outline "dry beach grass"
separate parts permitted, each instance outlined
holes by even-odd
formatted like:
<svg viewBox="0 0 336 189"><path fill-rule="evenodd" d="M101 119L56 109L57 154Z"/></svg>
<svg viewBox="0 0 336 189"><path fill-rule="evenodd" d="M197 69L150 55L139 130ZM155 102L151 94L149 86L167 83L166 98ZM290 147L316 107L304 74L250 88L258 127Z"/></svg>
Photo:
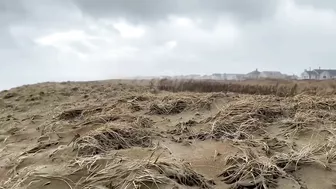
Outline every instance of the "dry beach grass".
<svg viewBox="0 0 336 189"><path fill-rule="evenodd" d="M316 82L300 81L247 81L230 83L215 81L179 81L175 80L139 81L114 81L47 83L24 86L0 92L0 188L74 189L155 188L173 189L182 188L226 188L243 189L254 188L259 189L282 188L322 188L331 189L335 187L336 171L336 99L333 81Z"/></svg>
<svg viewBox="0 0 336 189"><path fill-rule="evenodd" d="M162 90L177 92L185 91L196 92L231 92L243 94L267 95L286 96L294 96L298 94L323 95L331 95L336 94L336 84L335 80L326 80L322 81L312 80L286 80L264 79L253 80L237 81L209 80L177 80L161 79L156 81L159 89Z"/></svg>

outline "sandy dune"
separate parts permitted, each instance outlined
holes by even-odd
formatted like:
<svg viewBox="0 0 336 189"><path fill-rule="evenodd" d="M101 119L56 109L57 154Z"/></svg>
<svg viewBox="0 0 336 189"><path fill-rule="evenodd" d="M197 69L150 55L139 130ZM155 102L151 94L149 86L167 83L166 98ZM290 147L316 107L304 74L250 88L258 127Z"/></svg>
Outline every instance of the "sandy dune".
<svg viewBox="0 0 336 189"><path fill-rule="evenodd" d="M263 189L270 188L293 189L331 189L336 187L335 161L336 157L336 96L297 95L293 97L280 97L268 95L255 95L227 93L212 93L170 92L154 90L152 86L140 81L102 81L76 83L72 82L35 84L0 92L0 188L57 189L72 189L153 188L173 189L182 188L223 188L246 189L250 188Z"/></svg>

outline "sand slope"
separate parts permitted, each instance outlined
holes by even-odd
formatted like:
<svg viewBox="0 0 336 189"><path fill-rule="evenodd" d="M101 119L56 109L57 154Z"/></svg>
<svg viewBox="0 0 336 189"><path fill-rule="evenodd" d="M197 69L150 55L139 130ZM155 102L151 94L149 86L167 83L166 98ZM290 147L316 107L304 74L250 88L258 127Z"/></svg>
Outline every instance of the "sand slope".
<svg viewBox="0 0 336 189"><path fill-rule="evenodd" d="M0 188L67 189L93 188L97 189L116 188L259 188L288 188L330 189L335 188L336 176L335 171L336 149L336 96L327 97L298 95L294 97L283 97L216 93L193 93L183 92L175 93L153 90L146 82L102 81L75 83L71 82L59 83L46 83L20 87L7 91L0 92Z"/></svg>

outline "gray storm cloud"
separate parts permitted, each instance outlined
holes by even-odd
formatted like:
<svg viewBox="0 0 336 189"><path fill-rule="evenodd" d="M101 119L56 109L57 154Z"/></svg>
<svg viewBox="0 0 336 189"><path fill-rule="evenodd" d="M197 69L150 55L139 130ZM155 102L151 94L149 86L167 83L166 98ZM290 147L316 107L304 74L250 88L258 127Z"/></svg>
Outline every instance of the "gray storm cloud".
<svg viewBox="0 0 336 189"><path fill-rule="evenodd" d="M335 68L336 54L336 1L328 0L321 1L313 0L208 0L171 0L167 1L147 0L1 0L0 4L0 90L24 84L47 81L107 79L112 78L145 75L209 74L216 72L246 73L253 69L277 70L290 74L298 74L305 68L312 67Z"/></svg>
<svg viewBox="0 0 336 189"><path fill-rule="evenodd" d="M116 0L112 1L108 0L98 0L94 1L90 0L74 0L75 4L84 12L96 17L124 17L139 21L140 22L144 20L156 20L165 19L167 15L173 15L175 14L189 16L195 16L199 15L206 16L231 15L243 20L251 20L258 19L272 15L276 8L277 0L272 1L266 0L252 0L248 1L242 0L213 0L209 1L197 0L171 0L167 1L147 0L136 1L132 0Z"/></svg>

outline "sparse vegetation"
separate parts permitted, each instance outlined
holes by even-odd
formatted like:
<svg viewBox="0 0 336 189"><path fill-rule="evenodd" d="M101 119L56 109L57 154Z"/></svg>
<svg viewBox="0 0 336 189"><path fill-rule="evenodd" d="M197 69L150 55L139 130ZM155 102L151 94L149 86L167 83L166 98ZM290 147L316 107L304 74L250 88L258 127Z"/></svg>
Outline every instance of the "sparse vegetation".
<svg viewBox="0 0 336 189"><path fill-rule="evenodd" d="M161 115L161 114L165 115L172 114L176 114L180 113L187 107L187 103L186 102L181 100L176 100L178 101L175 101L167 103L154 103L150 105L150 114L157 114Z"/></svg>
<svg viewBox="0 0 336 189"><path fill-rule="evenodd" d="M75 141L75 145L79 155L93 156L97 154L109 152L109 150L117 150L131 148L132 146L145 147L149 147L152 145L151 138L151 133L140 130L136 130L132 128L125 129L109 128L104 129L95 131L91 134L79 138Z"/></svg>
<svg viewBox="0 0 336 189"><path fill-rule="evenodd" d="M234 156L230 156L226 161L226 167L223 172L218 177L223 177L223 181L228 184L231 184L233 189L248 188L264 189L271 188L277 188L277 178L286 176L286 173L269 159L265 157L261 157L251 151L246 151L245 154L238 155Z"/></svg>
<svg viewBox="0 0 336 189"><path fill-rule="evenodd" d="M157 82L158 89L167 91L178 92L184 91L195 92L221 92L228 93L228 92L244 94L263 95L274 95L282 97L290 96L294 96L299 94L320 95L332 95L336 94L336 80L320 81L303 81L281 80L257 80L235 81L204 80L176 80L162 79Z"/></svg>
<svg viewBox="0 0 336 189"><path fill-rule="evenodd" d="M262 189L283 188L284 183L279 180L286 180L299 188L315 188L310 182L311 172L305 168L331 175L336 173L336 93L334 81L313 81L261 80L236 82L189 80L154 80L150 81L120 81L45 83L21 87L0 93L0 151L2 155L0 165L7 165L0 168L0 185L4 188L41 188L45 187L67 189L119 188L134 189L157 188L222 188L244 189L251 188ZM332 179L324 178L330 182L321 182L316 179L320 188L331 188Z"/></svg>

